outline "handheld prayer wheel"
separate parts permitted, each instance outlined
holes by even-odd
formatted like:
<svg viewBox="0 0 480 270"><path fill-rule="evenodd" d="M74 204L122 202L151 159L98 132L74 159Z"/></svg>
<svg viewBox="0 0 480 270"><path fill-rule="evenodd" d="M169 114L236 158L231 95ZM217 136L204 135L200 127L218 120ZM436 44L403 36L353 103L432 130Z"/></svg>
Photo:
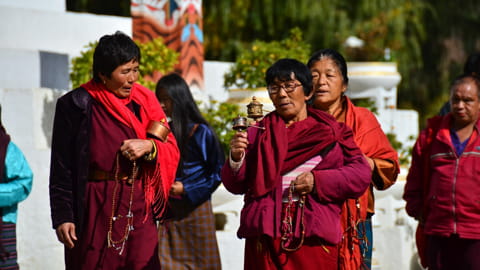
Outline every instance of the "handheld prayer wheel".
<svg viewBox="0 0 480 270"><path fill-rule="evenodd" d="M252 96L252 100L247 106L247 116L248 117L244 117L239 115L235 118L233 120L232 124L232 128L237 131L243 131L247 129L247 127L253 127L261 129L264 129L264 127L259 127L255 125L252 125L248 124L248 120L247 118L251 118L256 122L261 118L263 117L263 104L257 101L255 95L253 98Z"/></svg>
<svg viewBox="0 0 480 270"><path fill-rule="evenodd" d="M237 117L233 119L232 128L237 131L241 131L246 130L247 126L248 126L247 119L246 117L243 117L239 115Z"/></svg>
<svg viewBox="0 0 480 270"><path fill-rule="evenodd" d="M148 125L147 129L147 133L153 135L159 139L163 142L167 142L168 135L170 132L170 130L165 123L167 119L161 119L161 121L157 121L151 120Z"/></svg>
<svg viewBox="0 0 480 270"><path fill-rule="evenodd" d="M254 97L253 95L252 100L247 106L247 115L248 117L253 119L255 122L259 119L263 117L263 109L262 111L263 104L257 101L255 95Z"/></svg>

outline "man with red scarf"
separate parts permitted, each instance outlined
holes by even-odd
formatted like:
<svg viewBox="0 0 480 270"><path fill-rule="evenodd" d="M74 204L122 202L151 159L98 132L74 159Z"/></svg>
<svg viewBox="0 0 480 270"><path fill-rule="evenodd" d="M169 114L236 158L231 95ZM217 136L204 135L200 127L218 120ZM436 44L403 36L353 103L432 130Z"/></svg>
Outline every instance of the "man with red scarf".
<svg viewBox="0 0 480 270"><path fill-rule="evenodd" d="M53 227L56 231L59 241L65 245L65 269L158 269L159 264L157 253L157 232L155 220L162 217L170 187L174 179L179 157L176 141L169 130L165 115L153 92L136 83L139 71L140 53L138 46L125 34L118 32L112 35L105 35L100 39L93 56L93 79L62 97L57 101L53 132L50 183L50 197Z"/></svg>

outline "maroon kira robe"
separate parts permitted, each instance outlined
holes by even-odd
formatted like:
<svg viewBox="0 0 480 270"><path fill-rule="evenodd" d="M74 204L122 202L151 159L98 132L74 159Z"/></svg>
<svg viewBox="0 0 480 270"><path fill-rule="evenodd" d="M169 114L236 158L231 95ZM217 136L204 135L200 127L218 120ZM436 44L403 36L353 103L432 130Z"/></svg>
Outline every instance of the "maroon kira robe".
<svg viewBox="0 0 480 270"><path fill-rule="evenodd" d="M120 250L107 246L107 235L112 209L113 192L115 184L114 180L88 181L85 193L86 212L83 233L75 243L75 247L70 250L66 249L65 257L66 269L82 270L99 269L127 269L131 270L140 269L159 269L157 230L155 222L151 216L144 221L146 213L143 186L140 180L135 181L132 210L133 214L133 231L130 232L123 251L120 256ZM108 113L99 103L94 100L92 108L92 128L90 142L90 169L113 172L116 154L124 139L136 138L135 131L121 123ZM118 242L125 234L126 216L130 199L131 186L120 180L120 185L117 193L116 204L118 208L116 215L123 215L118 221L113 222L112 239ZM121 156L120 165L123 173L131 174L131 163ZM135 111L136 104L132 102L126 106ZM121 247L121 243L116 245Z"/></svg>

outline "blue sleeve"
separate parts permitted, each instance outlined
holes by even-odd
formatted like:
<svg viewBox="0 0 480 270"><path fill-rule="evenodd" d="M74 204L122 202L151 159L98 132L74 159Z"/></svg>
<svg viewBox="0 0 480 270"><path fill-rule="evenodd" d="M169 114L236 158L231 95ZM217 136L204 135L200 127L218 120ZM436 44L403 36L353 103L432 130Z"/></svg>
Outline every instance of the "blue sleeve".
<svg viewBox="0 0 480 270"><path fill-rule="evenodd" d="M3 180L0 184L0 207L6 207L18 204L20 202L26 199L32 188L33 174L21 150L11 141L7 147L7 151L5 159L5 166Z"/></svg>
<svg viewBox="0 0 480 270"><path fill-rule="evenodd" d="M212 131L206 125L199 125L195 133L192 137L189 143L192 148L189 148L194 156L195 160L184 164L185 166L184 170L185 176L180 179L176 179L183 183L186 198L195 205L199 205L209 199L211 195L221 182L220 173L222 167L225 159L224 154Z"/></svg>

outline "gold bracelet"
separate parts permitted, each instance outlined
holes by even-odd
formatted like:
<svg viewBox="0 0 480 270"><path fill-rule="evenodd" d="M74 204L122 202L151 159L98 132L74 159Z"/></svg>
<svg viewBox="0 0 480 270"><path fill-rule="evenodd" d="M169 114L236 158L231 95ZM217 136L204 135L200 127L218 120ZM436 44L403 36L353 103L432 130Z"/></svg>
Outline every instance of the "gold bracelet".
<svg viewBox="0 0 480 270"><path fill-rule="evenodd" d="M154 140L150 139L151 142L153 147L153 151L149 153L144 155L144 160L148 161L152 161L157 155L157 148L156 144Z"/></svg>

